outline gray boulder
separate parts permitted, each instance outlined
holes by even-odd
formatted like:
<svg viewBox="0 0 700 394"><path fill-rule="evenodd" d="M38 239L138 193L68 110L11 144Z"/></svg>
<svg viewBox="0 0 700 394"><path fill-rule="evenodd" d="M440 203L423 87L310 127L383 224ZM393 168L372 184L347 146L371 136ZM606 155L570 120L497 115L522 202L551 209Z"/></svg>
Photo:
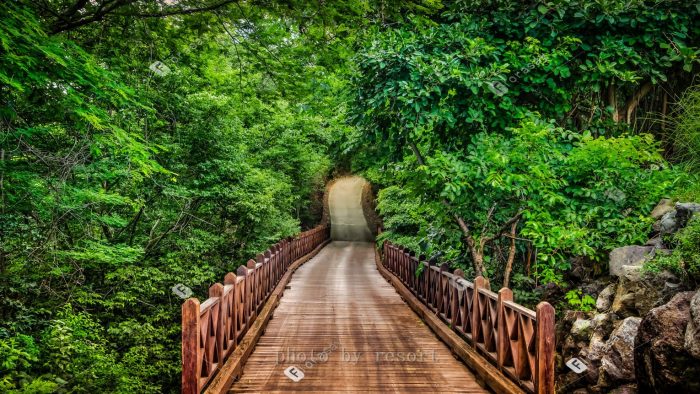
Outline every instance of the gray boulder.
<svg viewBox="0 0 700 394"><path fill-rule="evenodd" d="M662 199L652 211L650 216L655 219L659 219L667 213L674 210L674 205L671 199Z"/></svg>
<svg viewBox="0 0 700 394"><path fill-rule="evenodd" d="M611 251L609 257L609 272L611 276L619 277L624 275L624 266L642 266L647 261L654 257L654 246L625 246L625 247L617 248Z"/></svg>
<svg viewBox="0 0 700 394"><path fill-rule="evenodd" d="M683 215L698 213L700 213L700 204L696 203L677 203L675 206L676 211L687 212Z"/></svg>
<svg viewBox="0 0 700 394"><path fill-rule="evenodd" d="M605 354L602 358L598 386L603 387L613 387L625 382L633 382L635 378L634 353L634 345L639 325L642 319L638 317L628 317L613 331L605 347Z"/></svg>
<svg viewBox="0 0 700 394"><path fill-rule="evenodd" d="M607 339L613 330L618 320L618 316L616 314L608 312L609 313L601 313L594 316L591 321L594 329L595 333L598 334Z"/></svg>
<svg viewBox="0 0 700 394"><path fill-rule="evenodd" d="M612 305L612 302L615 295L616 289L616 283L611 283L600 292L596 301L596 309L601 312L609 310Z"/></svg>
<svg viewBox="0 0 700 394"><path fill-rule="evenodd" d="M662 216L653 226L654 230L663 235L673 234L687 225L688 221L692 219L696 214L700 213L700 204L694 203L676 203L674 210L669 211Z"/></svg>
<svg viewBox="0 0 700 394"><path fill-rule="evenodd" d="M577 340L581 340L586 341L588 340L592 331L592 327L591 320L585 319L577 319L572 325L570 332L573 337Z"/></svg>

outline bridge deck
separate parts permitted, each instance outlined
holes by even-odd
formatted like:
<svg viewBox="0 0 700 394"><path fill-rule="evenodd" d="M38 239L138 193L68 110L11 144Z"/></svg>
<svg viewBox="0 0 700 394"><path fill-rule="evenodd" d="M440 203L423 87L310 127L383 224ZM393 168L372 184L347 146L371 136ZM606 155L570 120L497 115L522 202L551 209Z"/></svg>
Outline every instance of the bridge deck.
<svg viewBox="0 0 700 394"><path fill-rule="evenodd" d="M242 376L231 388L231 393L316 392L436 392L483 393L487 391L478 384L474 376L423 323L376 270L372 244L336 241L330 244L315 257L296 271L273 317L245 366ZM285 369L291 366L299 368L305 377L297 383L285 375Z"/></svg>

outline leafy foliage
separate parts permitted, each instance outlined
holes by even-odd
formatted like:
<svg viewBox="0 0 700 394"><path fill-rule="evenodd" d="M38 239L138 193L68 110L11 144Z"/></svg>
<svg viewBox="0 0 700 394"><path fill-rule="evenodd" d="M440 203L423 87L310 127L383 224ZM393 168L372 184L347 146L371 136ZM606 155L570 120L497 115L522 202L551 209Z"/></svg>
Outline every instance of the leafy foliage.
<svg viewBox="0 0 700 394"><path fill-rule="evenodd" d="M587 294L582 294L581 290L577 289L566 292L565 297L569 307L574 310L582 311L587 312L594 310L596 301L593 297Z"/></svg>
<svg viewBox="0 0 700 394"><path fill-rule="evenodd" d="M660 255L645 265L645 270L654 273L664 270L668 270L676 274L686 282L695 285L700 284L700 220L695 216L687 226L673 236L673 243L674 249L670 255Z"/></svg>
<svg viewBox="0 0 700 394"><path fill-rule="evenodd" d="M618 246L646 241L651 222L645 215L659 199L681 183L682 171L672 170L662 157L660 146L646 130L659 132L659 122L638 121L646 114L654 120L654 112L667 113L668 90L685 88L698 62L700 24L696 6L679 2L634 1L626 2L563 0L535 4L515 1L465 0L448 5L439 18L415 17L393 29L372 31L371 38L357 54L352 87L355 93L350 115L359 132L350 135L350 150L358 152L354 164L383 186L413 197L413 204L380 193L380 208L387 217L389 237L413 238L421 250L447 249L453 263L473 265L474 273L499 278L505 270L504 283L508 283L511 264L517 265L515 275L535 276L535 282L562 284L575 256L600 273L604 268L606 251ZM448 228L451 234L438 236L431 244L431 228Z"/></svg>
<svg viewBox="0 0 700 394"><path fill-rule="evenodd" d="M467 270L500 280L513 262L512 282L520 302L537 303L542 283L564 284L573 257L602 270L607 249L644 240L651 223L645 213L669 191L697 195L697 176L667 165L644 117L666 112L667 93L683 90L698 65L699 10L690 2L557 0L534 4L509 0L337 1L322 5L306 1L273 2L100 0L88 1L49 0L40 2L16 1L0 3L0 282L0 391L12 393L87 392L176 392L179 386L180 300L169 291L173 284L185 284L203 298L209 285L272 242L315 224L322 208L321 189L332 170L353 168L381 187L377 201L387 231L382 236ZM694 227L678 235L678 250L657 264L697 280ZM697 148L691 102L671 139L688 172L693 170ZM569 297L575 308L590 308L590 299L574 290Z"/></svg>
<svg viewBox="0 0 700 394"><path fill-rule="evenodd" d="M383 180L394 179L404 183L408 188L389 187L380 193L378 209L387 218L385 225L388 230L402 234L429 234L434 227L451 229L449 235L442 235L450 243L433 242L434 246L448 250L457 249L453 254L465 254L460 241L460 232L449 216L454 213L463 218L475 232L475 240L500 235L502 223L520 212L522 216L519 234L537 250L537 259L533 267L538 277L545 282L561 282L563 274L569 269L571 256L585 256L594 261L600 261L606 250L629 243L644 242L652 221L638 212L647 212L672 185L673 173L665 169L658 145L649 134L609 138L578 134L530 118L510 131L510 137L495 133L478 133L464 152L440 152L426 159L425 164L416 167L412 156L407 156L402 164L406 168L416 168L413 172L392 172ZM490 277L503 270L495 262L487 267ZM428 202L442 197L453 208L449 210L442 204Z"/></svg>
<svg viewBox="0 0 700 394"><path fill-rule="evenodd" d="M111 15L108 21L89 25L69 35L47 33L47 22L38 18L31 8L13 2L0 4L0 43L4 51L0 61L1 122L0 167L0 359L0 392L179 392L180 346L180 299L171 293L171 286L180 283L192 289L202 299L209 285L273 242L316 224L320 217L320 195L332 165L331 147L345 128L335 92L343 85L334 72L313 58L313 50L332 59L341 56L331 44L321 52L315 38L294 34L295 20L271 16L253 6L171 19L145 19ZM148 68L158 59L170 72L157 74ZM138 20L134 29L124 29L121 23Z"/></svg>

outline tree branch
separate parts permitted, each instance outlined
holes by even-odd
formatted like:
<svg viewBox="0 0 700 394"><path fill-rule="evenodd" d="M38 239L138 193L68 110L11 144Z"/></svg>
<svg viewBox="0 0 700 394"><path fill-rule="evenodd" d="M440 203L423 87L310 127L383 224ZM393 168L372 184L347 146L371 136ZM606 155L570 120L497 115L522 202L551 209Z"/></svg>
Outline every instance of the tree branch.
<svg viewBox="0 0 700 394"><path fill-rule="evenodd" d="M502 287L508 288L511 274L516 252L516 232L519 220L512 223L510 232L511 240L508 258L506 264L504 275L504 281Z"/></svg>
<svg viewBox="0 0 700 394"><path fill-rule="evenodd" d="M630 124L632 115L634 111L639 104L642 99L650 92L653 86L651 82L647 81L628 99L623 107L619 111L617 118L619 121L624 116L627 123Z"/></svg>
<svg viewBox="0 0 700 394"><path fill-rule="evenodd" d="M82 15L77 19L71 18L84 9L88 2L79 0L71 7L59 15L59 20L54 23L50 31L51 36L52 35L81 27L94 22L102 20L110 15L126 17L145 18L157 18L178 15L185 15L203 12L213 11L239 1L237 0L223 0L211 5L184 9L170 9L159 12L113 12L120 8L137 3L137 0L109 0L99 4L95 12L90 15Z"/></svg>
<svg viewBox="0 0 700 394"><path fill-rule="evenodd" d="M207 6L197 8L185 9L171 10L162 12L152 13L143 13L121 14L114 14L121 16L127 16L145 18L154 18L171 16L178 15L184 15L202 12L212 11L223 7L229 4L235 3L239 0L224 0L219 3Z"/></svg>

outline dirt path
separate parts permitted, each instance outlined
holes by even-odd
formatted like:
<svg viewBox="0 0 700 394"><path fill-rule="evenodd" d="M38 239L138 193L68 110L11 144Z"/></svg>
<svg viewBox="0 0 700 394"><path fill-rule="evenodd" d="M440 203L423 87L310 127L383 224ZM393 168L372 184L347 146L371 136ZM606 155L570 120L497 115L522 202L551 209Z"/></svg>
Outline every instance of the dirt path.
<svg viewBox="0 0 700 394"><path fill-rule="evenodd" d="M329 198L330 217L332 226L331 234L332 240L353 241L372 241L373 237L367 224L363 213L361 201L362 197L362 190L367 181L362 178L355 176L350 176L339 179L335 182L331 188Z"/></svg>

